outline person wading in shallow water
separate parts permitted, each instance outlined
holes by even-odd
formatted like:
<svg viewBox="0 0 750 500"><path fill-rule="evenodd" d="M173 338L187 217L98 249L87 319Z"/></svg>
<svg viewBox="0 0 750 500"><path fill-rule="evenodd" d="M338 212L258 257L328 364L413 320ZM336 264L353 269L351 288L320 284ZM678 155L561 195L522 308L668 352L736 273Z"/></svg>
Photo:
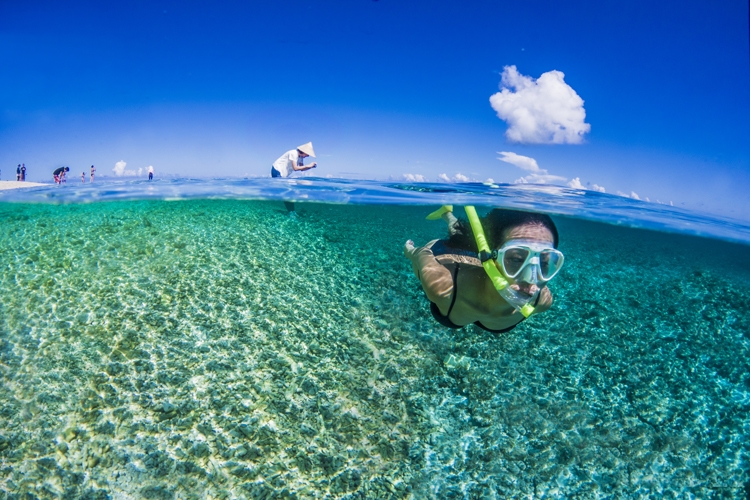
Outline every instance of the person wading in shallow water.
<svg viewBox="0 0 750 500"><path fill-rule="evenodd" d="M427 217L432 220L443 218L449 225L449 238L442 240L434 240L421 247L416 247L411 239L404 246L404 255L410 259L414 271L430 301L431 312L436 321L449 328L459 328L471 324L493 333L503 333L511 330L530 315L544 312L552 306L553 297L546 284L561 270L565 258L557 248L559 236L552 219L548 215L511 210L494 209L480 220L472 207L466 207L469 222L459 220L452 214L452 207L446 206Z"/></svg>
<svg viewBox="0 0 750 500"><path fill-rule="evenodd" d="M54 181L56 185L60 185L64 180L65 173L69 171L71 169L68 167L58 167L53 173L53 175Z"/></svg>
<svg viewBox="0 0 750 500"><path fill-rule="evenodd" d="M94 165L91 165L90 170L90 182L92 182L93 184L94 179L95 169Z"/></svg>
<svg viewBox="0 0 750 500"><path fill-rule="evenodd" d="M285 153L274 162L271 168L271 174L272 178L283 177L289 177L294 171L304 171L316 168L317 164L314 162L306 166L303 163L303 159L307 157L315 157L313 146L311 142L309 142ZM295 207L293 202L284 202L290 216L296 217Z"/></svg>

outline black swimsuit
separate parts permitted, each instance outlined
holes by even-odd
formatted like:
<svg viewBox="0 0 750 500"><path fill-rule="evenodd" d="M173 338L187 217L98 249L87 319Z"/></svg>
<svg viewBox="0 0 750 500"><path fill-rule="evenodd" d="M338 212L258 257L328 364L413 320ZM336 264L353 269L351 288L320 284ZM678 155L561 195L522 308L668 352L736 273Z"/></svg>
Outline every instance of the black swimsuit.
<svg viewBox="0 0 750 500"><path fill-rule="evenodd" d="M447 314L443 316L438 307L434 302L430 302L430 309L433 316L441 325L454 329L459 329L464 327L455 324L449 318L456 300L457 294L457 280L460 264L456 262L455 270L452 274L453 284L452 299ZM474 253L462 250L448 249L441 240L432 245L433 254L438 255L449 253L467 255L477 257ZM474 322L475 325L484 330L493 333L504 333L510 331L527 318L523 318L517 323L507 328L495 330L486 327L479 321ZM541 295L539 294L535 302L534 306L536 306Z"/></svg>

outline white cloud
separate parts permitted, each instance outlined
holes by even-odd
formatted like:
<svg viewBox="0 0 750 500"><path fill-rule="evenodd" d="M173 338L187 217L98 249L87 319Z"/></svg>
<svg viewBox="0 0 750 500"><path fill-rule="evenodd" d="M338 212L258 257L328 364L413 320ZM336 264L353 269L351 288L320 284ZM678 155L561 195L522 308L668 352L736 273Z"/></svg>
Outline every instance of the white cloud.
<svg viewBox="0 0 750 500"><path fill-rule="evenodd" d="M137 172L137 176L141 176L143 171L143 168L139 168Z"/></svg>
<svg viewBox="0 0 750 500"><path fill-rule="evenodd" d="M573 189L580 189L582 190L586 188L581 184L580 179L578 176L567 183L567 186Z"/></svg>
<svg viewBox="0 0 750 500"><path fill-rule="evenodd" d="M125 168L127 164L124 160L123 160L116 162L115 167L112 169L116 176L120 176L124 175Z"/></svg>
<svg viewBox="0 0 750 500"><path fill-rule="evenodd" d="M618 190L616 193L619 197L620 196L637 200L641 199L638 194L633 191L629 194L626 193Z"/></svg>
<svg viewBox="0 0 750 500"><path fill-rule="evenodd" d="M420 174L405 173L398 176L389 176L389 180L396 181L419 182L427 182L426 177Z"/></svg>
<svg viewBox="0 0 750 500"><path fill-rule="evenodd" d="M438 181L454 183L455 182L469 182L470 178L460 173L458 173L451 178L445 173L438 174Z"/></svg>
<svg viewBox="0 0 750 500"><path fill-rule="evenodd" d="M541 171L535 159L525 156L519 155L513 152L497 152L503 157L498 158L499 160L513 165L524 170L532 172L539 172Z"/></svg>
<svg viewBox="0 0 750 500"><path fill-rule="evenodd" d="M123 160L119 160L121 161L116 162L115 166L112 170L116 176L120 177L125 176L135 176L137 171L131 170L126 170L127 163Z"/></svg>
<svg viewBox="0 0 750 500"><path fill-rule="evenodd" d="M535 159L517 154L512 152L497 152L503 156L497 159L533 173L515 180L514 183L519 184L531 183L536 184L558 183L565 182L568 178L549 174L547 170L539 168Z"/></svg>
<svg viewBox="0 0 750 500"><path fill-rule="evenodd" d="M567 186L573 189L579 189L599 192L604 193L606 192L605 188L596 184L587 183L586 186L582 184L578 176L567 183Z"/></svg>
<svg viewBox="0 0 750 500"><path fill-rule="evenodd" d="M548 174L547 174L545 169L541 171L545 173L537 174L535 173L515 180L514 183L517 184L524 184L528 183L533 184L545 184L549 183L554 184L565 182L567 179L564 177Z"/></svg>
<svg viewBox="0 0 750 500"><path fill-rule="evenodd" d="M514 183L519 184L523 184L527 183L532 184L559 184L567 181L566 177L549 174L547 170L539 167L535 159L530 157L519 155L513 152L498 152L502 157L497 158L501 161L505 162L532 173L528 175L515 180ZM579 177L569 180L565 186L575 189L590 190L601 192L605 192L605 188L596 184L591 185L589 182L584 186Z"/></svg>
<svg viewBox="0 0 750 500"><path fill-rule="evenodd" d="M499 118L507 122L508 126L506 137L509 141L523 143L580 144L583 140L583 135L590 131L590 124L585 123L584 101L564 80L564 73L557 71L551 71L544 73L536 80L528 76L521 75L514 66L506 66L502 74L501 91L491 96L489 101Z"/></svg>

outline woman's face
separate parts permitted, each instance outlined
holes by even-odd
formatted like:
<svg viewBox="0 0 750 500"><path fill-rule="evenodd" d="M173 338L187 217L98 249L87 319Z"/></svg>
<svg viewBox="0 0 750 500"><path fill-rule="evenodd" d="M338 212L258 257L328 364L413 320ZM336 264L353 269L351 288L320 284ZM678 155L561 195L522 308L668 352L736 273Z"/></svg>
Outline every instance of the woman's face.
<svg viewBox="0 0 750 500"><path fill-rule="evenodd" d="M503 245L512 240L530 240L545 244L552 248L554 239L552 232L544 226L537 224L525 224L523 225L515 226L508 229L504 232ZM534 283L527 283L523 281L518 281L511 279L513 288L515 288L530 296L537 292L540 288Z"/></svg>

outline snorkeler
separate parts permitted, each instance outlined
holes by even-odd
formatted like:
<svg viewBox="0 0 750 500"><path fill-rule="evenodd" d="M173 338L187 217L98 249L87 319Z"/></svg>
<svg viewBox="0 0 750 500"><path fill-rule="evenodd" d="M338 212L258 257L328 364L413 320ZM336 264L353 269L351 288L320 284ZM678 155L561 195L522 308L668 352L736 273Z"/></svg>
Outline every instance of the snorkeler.
<svg viewBox="0 0 750 500"><path fill-rule="evenodd" d="M466 207L468 221L457 219L452 212L452 207L444 207L429 215L428 219L442 218L449 226L449 237L444 240L434 240L421 247L415 247L412 240L406 241L404 255L411 260L414 271L431 303L431 312L438 322L449 328L460 328L472 323L485 330L495 333L508 332L529 316L550 309L553 299L547 284L561 269L564 259L563 254L557 250L558 232L551 218L545 214L499 209L494 209L480 220L473 207Z"/></svg>

